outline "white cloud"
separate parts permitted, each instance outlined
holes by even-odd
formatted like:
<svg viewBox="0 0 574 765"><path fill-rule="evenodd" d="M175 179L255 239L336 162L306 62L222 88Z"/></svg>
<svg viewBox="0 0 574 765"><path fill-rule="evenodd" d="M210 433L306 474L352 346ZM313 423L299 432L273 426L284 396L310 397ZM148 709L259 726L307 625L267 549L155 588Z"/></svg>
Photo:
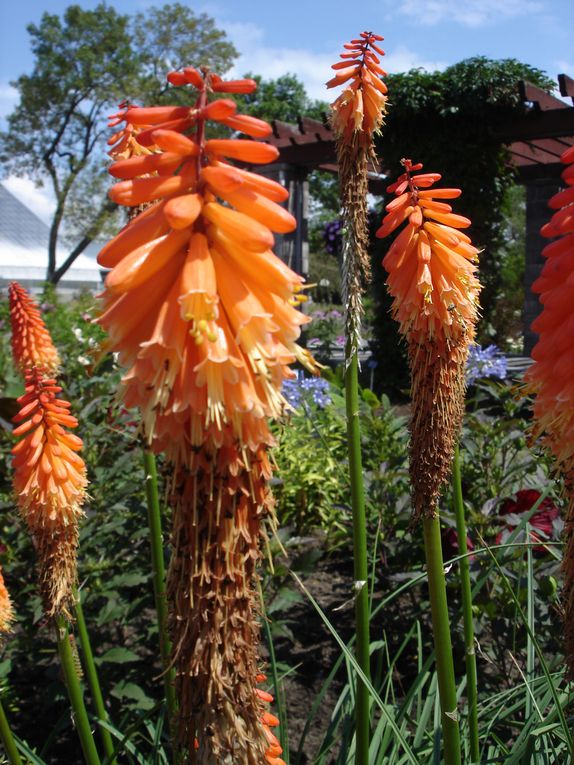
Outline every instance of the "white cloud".
<svg viewBox="0 0 574 765"><path fill-rule="evenodd" d="M262 74L267 79L275 79L288 73L296 75L303 83L309 96L314 99L330 100L335 92L326 90L325 83L332 75L331 65L338 60L340 49L335 49L327 53L319 53L303 48L278 48L265 46L263 29L252 23L237 23L218 20L218 26L225 29L230 39L240 52L240 56L232 72L232 76L241 76L247 72ZM415 52L410 50L405 46L399 46L387 54L382 63L383 68L390 72L402 72L414 68L421 68L432 71L444 68L447 64L441 61L424 60Z"/></svg>
<svg viewBox="0 0 574 765"><path fill-rule="evenodd" d="M405 15L422 25L430 26L447 21L455 22L468 27L475 28L522 15L531 15L544 9L543 3L535 0L404 0L401 4L395 6L400 14Z"/></svg>
<svg viewBox="0 0 574 765"><path fill-rule="evenodd" d="M56 206L55 200L53 195L47 187L38 187L31 179L14 176L10 176L2 181L3 185L20 201L42 220L49 225Z"/></svg>
<svg viewBox="0 0 574 765"><path fill-rule="evenodd" d="M6 82L0 82L0 120L4 120L13 109L18 101L18 91Z"/></svg>
<svg viewBox="0 0 574 765"><path fill-rule="evenodd" d="M408 71L412 69L420 68L429 71L433 71L442 70L448 66L447 62L439 60L426 60L420 57L418 53L409 49L406 46L400 45L393 50L389 51L381 63L381 66L390 73L398 73Z"/></svg>

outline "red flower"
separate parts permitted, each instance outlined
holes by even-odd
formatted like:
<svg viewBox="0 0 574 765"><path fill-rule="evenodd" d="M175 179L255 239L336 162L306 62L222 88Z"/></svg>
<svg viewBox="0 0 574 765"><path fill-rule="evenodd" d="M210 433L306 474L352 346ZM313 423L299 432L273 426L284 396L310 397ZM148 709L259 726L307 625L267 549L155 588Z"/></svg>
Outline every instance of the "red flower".
<svg viewBox="0 0 574 765"><path fill-rule="evenodd" d="M557 538L554 532L554 521L559 518L560 512L551 499L547 497L540 502L537 512L529 519L529 526L542 531L542 536L531 530L529 541L536 542ZM541 496L540 491L533 489L523 489L516 492L515 496L504 499L499 512L500 516L512 515L520 516L532 509ZM505 519L506 528L499 533L496 538L496 544L501 544L510 532L519 525L522 519L518 517L515 519ZM533 549L538 552L545 552L545 545L538 545Z"/></svg>

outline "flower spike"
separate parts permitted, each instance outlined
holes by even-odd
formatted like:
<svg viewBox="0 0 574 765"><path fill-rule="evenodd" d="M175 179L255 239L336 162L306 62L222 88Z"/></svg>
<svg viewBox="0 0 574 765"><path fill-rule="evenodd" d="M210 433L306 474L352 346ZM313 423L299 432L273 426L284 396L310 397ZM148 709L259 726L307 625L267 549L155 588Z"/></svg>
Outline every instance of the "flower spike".
<svg viewBox="0 0 574 765"><path fill-rule="evenodd" d="M362 32L358 38L345 45L345 52L339 56L342 60L331 66L338 73L326 83L328 89L348 83L342 93L331 106L332 110L331 124L337 137L341 136L347 141L354 139L370 148L373 134L379 131L383 123L387 98L387 87L381 78L388 74L379 66L380 60L377 54L384 55L384 51L378 45L384 38L371 32Z"/></svg>
<svg viewBox="0 0 574 765"><path fill-rule="evenodd" d="M346 333L351 342L352 352L347 360L347 364L360 345L361 325L363 313L362 296L364 282L369 280L371 273L368 249L368 215L367 204L368 182L368 164L376 164L373 142L374 133L380 131L386 109L386 86L379 77L386 73L380 68L378 55L385 54L377 44L384 38L371 32L362 32L359 37L344 46L347 51L340 55L342 60L332 66L338 72L327 84L328 89L348 83L344 90L331 105L331 125L336 137L336 142L344 232L343 241L343 271L342 288L346 319Z"/></svg>
<svg viewBox="0 0 574 765"><path fill-rule="evenodd" d="M76 580L76 552L78 541L78 519L84 515L81 507L85 499L87 482L85 465L78 453L83 442L67 429L77 427L77 419L70 414L70 404L57 396L61 389L42 369L34 368L26 372L24 395L19 398L20 411L14 418L15 426L13 434L20 439L13 449L14 490L20 511L27 524L37 549L40 585L47 615L67 614L72 601L72 589Z"/></svg>
<svg viewBox="0 0 574 765"><path fill-rule="evenodd" d="M12 330L12 349L15 366L23 374L28 367L42 366L48 373L53 374L57 371L61 363L59 356L36 303L24 288L16 282L12 282L9 287L10 314Z"/></svg>
<svg viewBox="0 0 574 765"><path fill-rule="evenodd" d="M455 199L461 194L459 189L432 189L441 176L436 173L419 173L423 166L404 159L405 172L386 190L396 196L386 207L387 213L377 233L377 237L386 237L403 225L382 262L388 273L387 286L393 298L392 311L408 343L413 405L410 470L416 516L434 515L440 490L448 476L464 408L465 368L469 345L473 342L479 306L478 300L480 285L476 275L477 249L463 232L471 223L468 218L454 213L448 203L436 200Z"/></svg>
<svg viewBox="0 0 574 765"><path fill-rule="evenodd" d="M554 212L551 219L541 230L541 235L554 240L541 251L545 262L539 277L532 286L533 292L538 293L543 309L531 327L540 336L532 352L534 363L525 375L527 389L534 394L533 414L534 420L533 435L542 437L543 443L553 455L565 482L565 490L568 503L565 520L565 549L562 567L564 575L564 618L568 675L574 679L574 384L574 345L572 328L574 321L572 310L574 275L574 146L562 153L561 160L566 166L561 175L567 187L550 198L549 206Z"/></svg>

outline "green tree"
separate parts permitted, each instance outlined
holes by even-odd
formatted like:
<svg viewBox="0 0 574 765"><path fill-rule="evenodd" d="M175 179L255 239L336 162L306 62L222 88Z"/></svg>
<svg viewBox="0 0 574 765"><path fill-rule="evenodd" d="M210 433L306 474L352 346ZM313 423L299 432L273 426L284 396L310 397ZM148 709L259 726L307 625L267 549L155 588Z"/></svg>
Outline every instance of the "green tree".
<svg viewBox="0 0 574 765"><path fill-rule="evenodd" d="M74 261L104 229L115 208L105 193L106 117L123 98L148 103L164 95L165 75L169 69L209 59L211 67L228 70L237 53L206 14L197 15L179 3L149 9L147 13L131 18L102 3L91 12L76 5L68 7L62 17L45 12L39 25L28 26L35 61L32 74L22 74L14 84L19 93L19 103L8 118L8 129L0 135L0 155L4 171L30 177L51 186L56 202L49 238L47 281L56 284ZM56 251L63 243L67 245L69 253L63 264L56 266Z"/></svg>
<svg viewBox="0 0 574 765"><path fill-rule="evenodd" d="M172 3L157 7L152 7L134 17L132 26L134 45L140 64L140 77L136 96L145 104L166 102L175 103L178 98L185 98L185 89L169 89L166 82L166 73L190 65L196 67L205 66L221 75L230 69L238 55L237 49L227 40L225 33L217 28L213 19L204 13L197 15L180 3Z"/></svg>
<svg viewBox="0 0 574 765"><path fill-rule="evenodd" d="M238 110L244 113L269 121L275 120L296 124L299 117L307 117L322 120L324 115L328 110L328 104L323 101L309 98L304 85L294 74L287 74L274 79L267 80L258 75L249 73L243 76L253 78L258 84L257 90L249 94L237 96Z"/></svg>

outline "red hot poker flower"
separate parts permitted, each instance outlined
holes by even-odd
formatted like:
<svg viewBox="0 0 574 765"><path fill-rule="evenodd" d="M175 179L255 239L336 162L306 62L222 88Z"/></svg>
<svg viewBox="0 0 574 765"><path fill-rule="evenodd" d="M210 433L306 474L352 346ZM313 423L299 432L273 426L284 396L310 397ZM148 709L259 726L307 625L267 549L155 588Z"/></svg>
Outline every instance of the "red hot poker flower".
<svg viewBox="0 0 574 765"><path fill-rule="evenodd" d="M404 159L405 172L387 190L396 196L386 207L387 213L377 233L377 237L386 237L406 223L390 247L382 263L388 272L388 289L393 298L392 311L408 343L413 405L410 470L416 514L434 514L441 488L448 476L464 408L465 368L469 344L473 341L478 311L479 282L476 276L477 249L461 230L470 226L470 219L452 212L450 205L440 200L457 198L461 193L459 189L431 189L441 176L435 173L418 173L423 166Z"/></svg>
<svg viewBox="0 0 574 765"><path fill-rule="evenodd" d="M16 282L12 282L9 287L10 314L12 329L12 349L14 362L18 370L23 374L27 368L38 366L45 368L50 374L55 373L60 365L60 358L42 318L37 305L24 288Z"/></svg>
<svg viewBox="0 0 574 765"><path fill-rule="evenodd" d="M349 141L355 136L360 143L370 146L373 134L381 128L386 107L386 99L387 87L381 78L387 74L379 65L384 52L377 44L385 38L370 32L362 32L359 37L344 45L345 52L340 55L341 60L331 67L336 71L336 75L326 83L329 89L348 83L345 89L331 106L333 113L331 121L335 133Z"/></svg>
<svg viewBox="0 0 574 765"><path fill-rule="evenodd" d="M147 436L156 451L165 448L173 461L181 459L209 435L220 442L229 422L236 435L253 446L269 440L264 418L281 414L286 405L280 393L283 379L293 376L287 366L297 360L312 366L309 355L297 343L301 325L309 320L295 308L302 300L303 280L272 254L273 232L286 233L294 229L296 220L279 204L289 196L282 185L232 164L233 159L258 164L277 158L276 148L253 140L206 139L205 122L210 119L254 137L267 136L272 128L262 121L236 113L236 104L228 99L208 100L208 93L250 91L256 86L251 80L226 82L214 74L189 68L168 75L172 84L190 84L199 91L194 107L131 107L122 116L135 127L152 125L138 134L138 143L155 149L149 154L114 162L109 171L122 180L109 193L116 202L133 207L148 203L153 204L125 227L100 253L99 264L113 269L107 278L101 322L110 335L109 349L120 353L120 362L130 369L124 378L126 405L141 407Z"/></svg>
<svg viewBox="0 0 574 765"><path fill-rule="evenodd" d="M368 250L368 216L367 203L369 163L376 164L373 142L374 133L381 128L386 107L386 87L379 76L386 74L379 66L380 60L377 55L384 55L384 51L377 44L384 38L370 32L362 32L359 37L346 44L340 61L331 67L338 73L326 84L329 88L348 83L344 90L331 105L331 124L336 137L337 158L344 230L343 261L342 271L343 279L342 289L345 314L346 333L353 355L359 347L363 312L362 295L365 281L370 279L370 260Z"/></svg>
<svg viewBox="0 0 574 765"><path fill-rule="evenodd" d="M554 212L551 221L540 229L543 236L557 239L547 245L542 252L545 263L539 278L534 282L532 290L539 294L543 310L532 325L532 329L539 334L539 339L532 352L534 363L525 376L526 382L535 393L534 410L537 435L544 434L545 443L553 453L565 475L574 470L574 354L574 344L572 328L574 321L572 310L574 275L574 148L563 153L561 160L569 165L561 174L568 187L551 197L549 205Z"/></svg>
<svg viewBox="0 0 574 765"><path fill-rule="evenodd" d="M271 732L256 687L258 633L256 579L264 521L273 521L273 502L268 483L271 473L266 447L272 441L266 418L281 415L287 405L280 393L283 380L293 375L288 366L297 359L312 366L310 356L297 345L301 325L308 321L296 308L302 301L303 280L273 254L274 232L286 233L294 229L295 220L281 205L289 195L283 186L233 163L257 164L275 160L277 149L255 140L207 139L206 124L209 119L256 139L270 134L269 124L236 112L236 104L229 99L208 100L211 93L250 93L257 84L250 80L224 81L213 73L187 68L167 76L172 85L196 88L194 106L130 108L121 117L138 130L137 143L150 151L114 162L109 172L121 181L109 192L114 201L132 208L149 205L100 252L99 264L112 269L106 280L101 323L109 333L109 349L117 352L124 367L125 405L140 407L146 435L154 451L164 451L174 467L171 501L173 508L173 552L168 580L176 685L180 704L179 735L192 763L232 762L281 764L279 747Z"/></svg>
<svg viewBox="0 0 574 765"><path fill-rule="evenodd" d="M567 165L561 176L567 187L552 197L548 204L554 212L549 223L542 227L541 234L554 240L545 247L542 253L546 260L540 276L533 285L533 291L539 294L543 309L531 328L539 334L539 339L532 352L534 363L525 376L528 388L535 394L533 409L535 422L534 434L542 437L545 444L555 457L558 467L564 478L568 504L565 521L565 536L566 544L562 567L564 575L564 593L563 598L565 615L566 651L569 678L574 678L574 382L574 315L572 309L574 298L574 147L570 147L561 155L561 161Z"/></svg>
<svg viewBox="0 0 574 765"><path fill-rule="evenodd" d="M388 289L393 298L393 312L404 334L413 332L423 336L435 337L440 342L456 340L462 332L472 340L477 317L480 285L476 276L477 248L472 245L469 237L460 230L472 225L469 219L452 211L452 207L445 201L459 197L462 191L453 188L435 189L430 188L442 177L436 173L416 173L422 169L422 164L413 165L410 160L403 160L406 172L386 190L396 196L386 207L387 213L376 234L380 239L388 236L406 221L406 225L390 247L382 263L388 273Z"/></svg>
<svg viewBox="0 0 574 765"><path fill-rule="evenodd" d="M62 389L39 368L26 371L25 394L17 400L22 409L14 418L16 425L13 434L21 439L13 449L14 489L19 508L36 543L40 576L40 584L48 616L65 611L72 601L72 590L76 577L76 551L78 539L78 520L83 514L81 507L85 497L87 481L84 462L77 453L83 442L67 429L77 427L77 419L70 414L70 403L56 397Z"/></svg>

